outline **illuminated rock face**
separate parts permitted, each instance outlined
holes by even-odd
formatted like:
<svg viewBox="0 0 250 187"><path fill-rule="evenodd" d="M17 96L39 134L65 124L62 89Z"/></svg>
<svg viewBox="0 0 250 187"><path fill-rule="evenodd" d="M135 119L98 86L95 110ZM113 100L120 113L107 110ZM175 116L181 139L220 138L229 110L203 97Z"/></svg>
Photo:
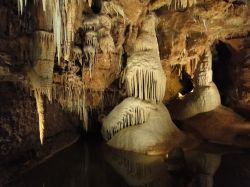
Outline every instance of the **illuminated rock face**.
<svg viewBox="0 0 250 187"><path fill-rule="evenodd" d="M182 134L174 124L172 121L167 108L161 103L163 99L165 92L166 78L160 62L158 46L155 30L155 15L149 14L142 23L141 33L138 37L133 51L128 60L123 79L124 80L127 93L130 97L126 99L112 110L110 114L103 120L102 134L110 146L120 149L125 150L143 153L154 154L160 153L172 148L175 145L179 143L182 136ZM172 140L175 138L174 143Z"/></svg>

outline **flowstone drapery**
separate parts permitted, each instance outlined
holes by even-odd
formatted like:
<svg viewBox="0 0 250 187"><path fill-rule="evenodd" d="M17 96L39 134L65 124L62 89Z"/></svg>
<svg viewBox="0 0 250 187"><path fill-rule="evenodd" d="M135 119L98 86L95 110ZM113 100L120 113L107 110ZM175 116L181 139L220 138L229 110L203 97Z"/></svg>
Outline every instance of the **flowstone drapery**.
<svg viewBox="0 0 250 187"><path fill-rule="evenodd" d="M154 15L150 14L143 20L141 29L136 41L133 52L127 61L127 65L123 76L123 80L129 97L113 109L107 117L103 119L103 124L102 133L109 145L119 149L151 154L155 154L170 149L174 144L178 144L181 140L182 134L174 124L172 121L167 108L161 103L163 99L165 92L166 78L160 62L158 46L155 30L155 25L156 19ZM170 141L174 138L175 136L175 141Z"/></svg>

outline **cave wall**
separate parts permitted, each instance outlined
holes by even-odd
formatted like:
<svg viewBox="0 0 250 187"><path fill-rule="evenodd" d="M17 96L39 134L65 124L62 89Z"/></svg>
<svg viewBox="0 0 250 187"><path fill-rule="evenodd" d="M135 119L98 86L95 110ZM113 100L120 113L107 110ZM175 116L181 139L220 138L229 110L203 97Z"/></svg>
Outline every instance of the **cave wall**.
<svg viewBox="0 0 250 187"><path fill-rule="evenodd" d="M213 62L214 66L214 79L220 91L221 96L223 104L232 108L239 112L247 118L249 118L248 113L249 115L250 103L250 96L249 94L250 90L249 79L250 75L249 66L249 38L231 39L225 40L218 42L215 46L215 57Z"/></svg>
<svg viewBox="0 0 250 187"><path fill-rule="evenodd" d="M79 138L80 134L79 130L81 124L78 117L63 111L58 103L54 103L52 104L47 101L45 103L45 109L46 113L45 117L46 123L46 141L44 146L41 145L39 140L38 119L35 100L29 93L24 90L24 88L10 82L1 82L0 87L1 108L0 109L0 165L1 175L0 184L7 181L10 173L14 174L18 166L20 170L27 169L27 166L33 166L44 159L50 156L75 142Z"/></svg>

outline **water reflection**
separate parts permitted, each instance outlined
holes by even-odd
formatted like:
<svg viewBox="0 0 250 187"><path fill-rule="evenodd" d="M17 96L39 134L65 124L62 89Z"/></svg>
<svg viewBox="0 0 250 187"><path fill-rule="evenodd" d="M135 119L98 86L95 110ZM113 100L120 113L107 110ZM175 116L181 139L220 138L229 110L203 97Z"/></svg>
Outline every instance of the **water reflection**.
<svg viewBox="0 0 250 187"><path fill-rule="evenodd" d="M116 186L147 186L149 187L154 186L159 187L163 186L172 187L212 187L214 182L214 176L221 163L221 154L201 151L196 150L183 153L178 152L178 150L169 154L167 159L162 156L149 156L128 152L115 150L102 144L93 142L78 142L69 148L59 153L44 163L34 168L13 182L10 186L13 187L59 187L76 187L80 186L89 187L105 186L109 187Z"/></svg>
<svg viewBox="0 0 250 187"><path fill-rule="evenodd" d="M168 172L166 165L164 162L163 157L155 156L148 156L140 154L129 152L115 150L111 148L106 148L105 160L115 169L115 171L122 176L128 185L133 186L172 186L172 178Z"/></svg>

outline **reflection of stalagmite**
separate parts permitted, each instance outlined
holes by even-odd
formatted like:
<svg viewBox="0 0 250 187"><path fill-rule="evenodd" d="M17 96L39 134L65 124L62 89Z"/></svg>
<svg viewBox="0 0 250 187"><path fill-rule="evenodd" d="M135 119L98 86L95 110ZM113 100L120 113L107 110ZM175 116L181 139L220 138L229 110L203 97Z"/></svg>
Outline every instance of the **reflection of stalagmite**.
<svg viewBox="0 0 250 187"><path fill-rule="evenodd" d="M118 173L123 177L127 184L134 186L158 186L156 187L165 186L169 186L169 187L173 186L172 182L171 177L167 171L164 163L162 157L153 156L148 156L140 154L129 152L118 151L113 149L112 150L107 148L104 153L104 158L115 170Z"/></svg>
<svg viewBox="0 0 250 187"><path fill-rule="evenodd" d="M212 56L210 51L207 51L204 55L203 59L197 66L197 68L195 72L194 83L194 91L190 93L187 94L183 99L179 100L171 106L170 107L175 119L177 119L182 120L203 112L207 112L213 110L219 106L221 104L219 92L215 84L213 83L212 78Z"/></svg>
<svg viewBox="0 0 250 187"><path fill-rule="evenodd" d="M204 152L196 151L193 151L185 153L185 157L188 166L191 171L196 174L196 180L197 178L199 184L203 187L213 187L214 185L214 176L216 172L220 165L221 161L221 154L206 153Z"/></svg>
<svg viewBox="0 0 250 187"><path fill-rule="evenodd" d="M188 180L189 182L190 180L189 184L181 185L179 186L194 186L209 187L213 187L214 176L220 165L221 161L221 157L223 153L211 153L197 150L193 150L185 152L181 149L180 148L176 148L172 150L171 150L166 157L165 161L169 172L173 174L180 174L184 177L188 172L188 175L193 178Z"/></svg>
<svg viewBox="0 0 250 187"><path fill-rule="evenodd" d="M172 121L167 109L164 105L159 103L162 101L165 93L166 78L160 62L158 46L155 30L156 17L152 14L146 17L143 21L140 35L138 37L132 54L128 59L123 79L127 92L130 97L126 99L112 110L110 114L103 120L103 124L102 133L105 139L108 140L108 144L112 146L120 149L144 153L153 154L161 153L169 149L182 141L182 134L174 124ZM174 137L176 141L172 141Z"/></svg>

